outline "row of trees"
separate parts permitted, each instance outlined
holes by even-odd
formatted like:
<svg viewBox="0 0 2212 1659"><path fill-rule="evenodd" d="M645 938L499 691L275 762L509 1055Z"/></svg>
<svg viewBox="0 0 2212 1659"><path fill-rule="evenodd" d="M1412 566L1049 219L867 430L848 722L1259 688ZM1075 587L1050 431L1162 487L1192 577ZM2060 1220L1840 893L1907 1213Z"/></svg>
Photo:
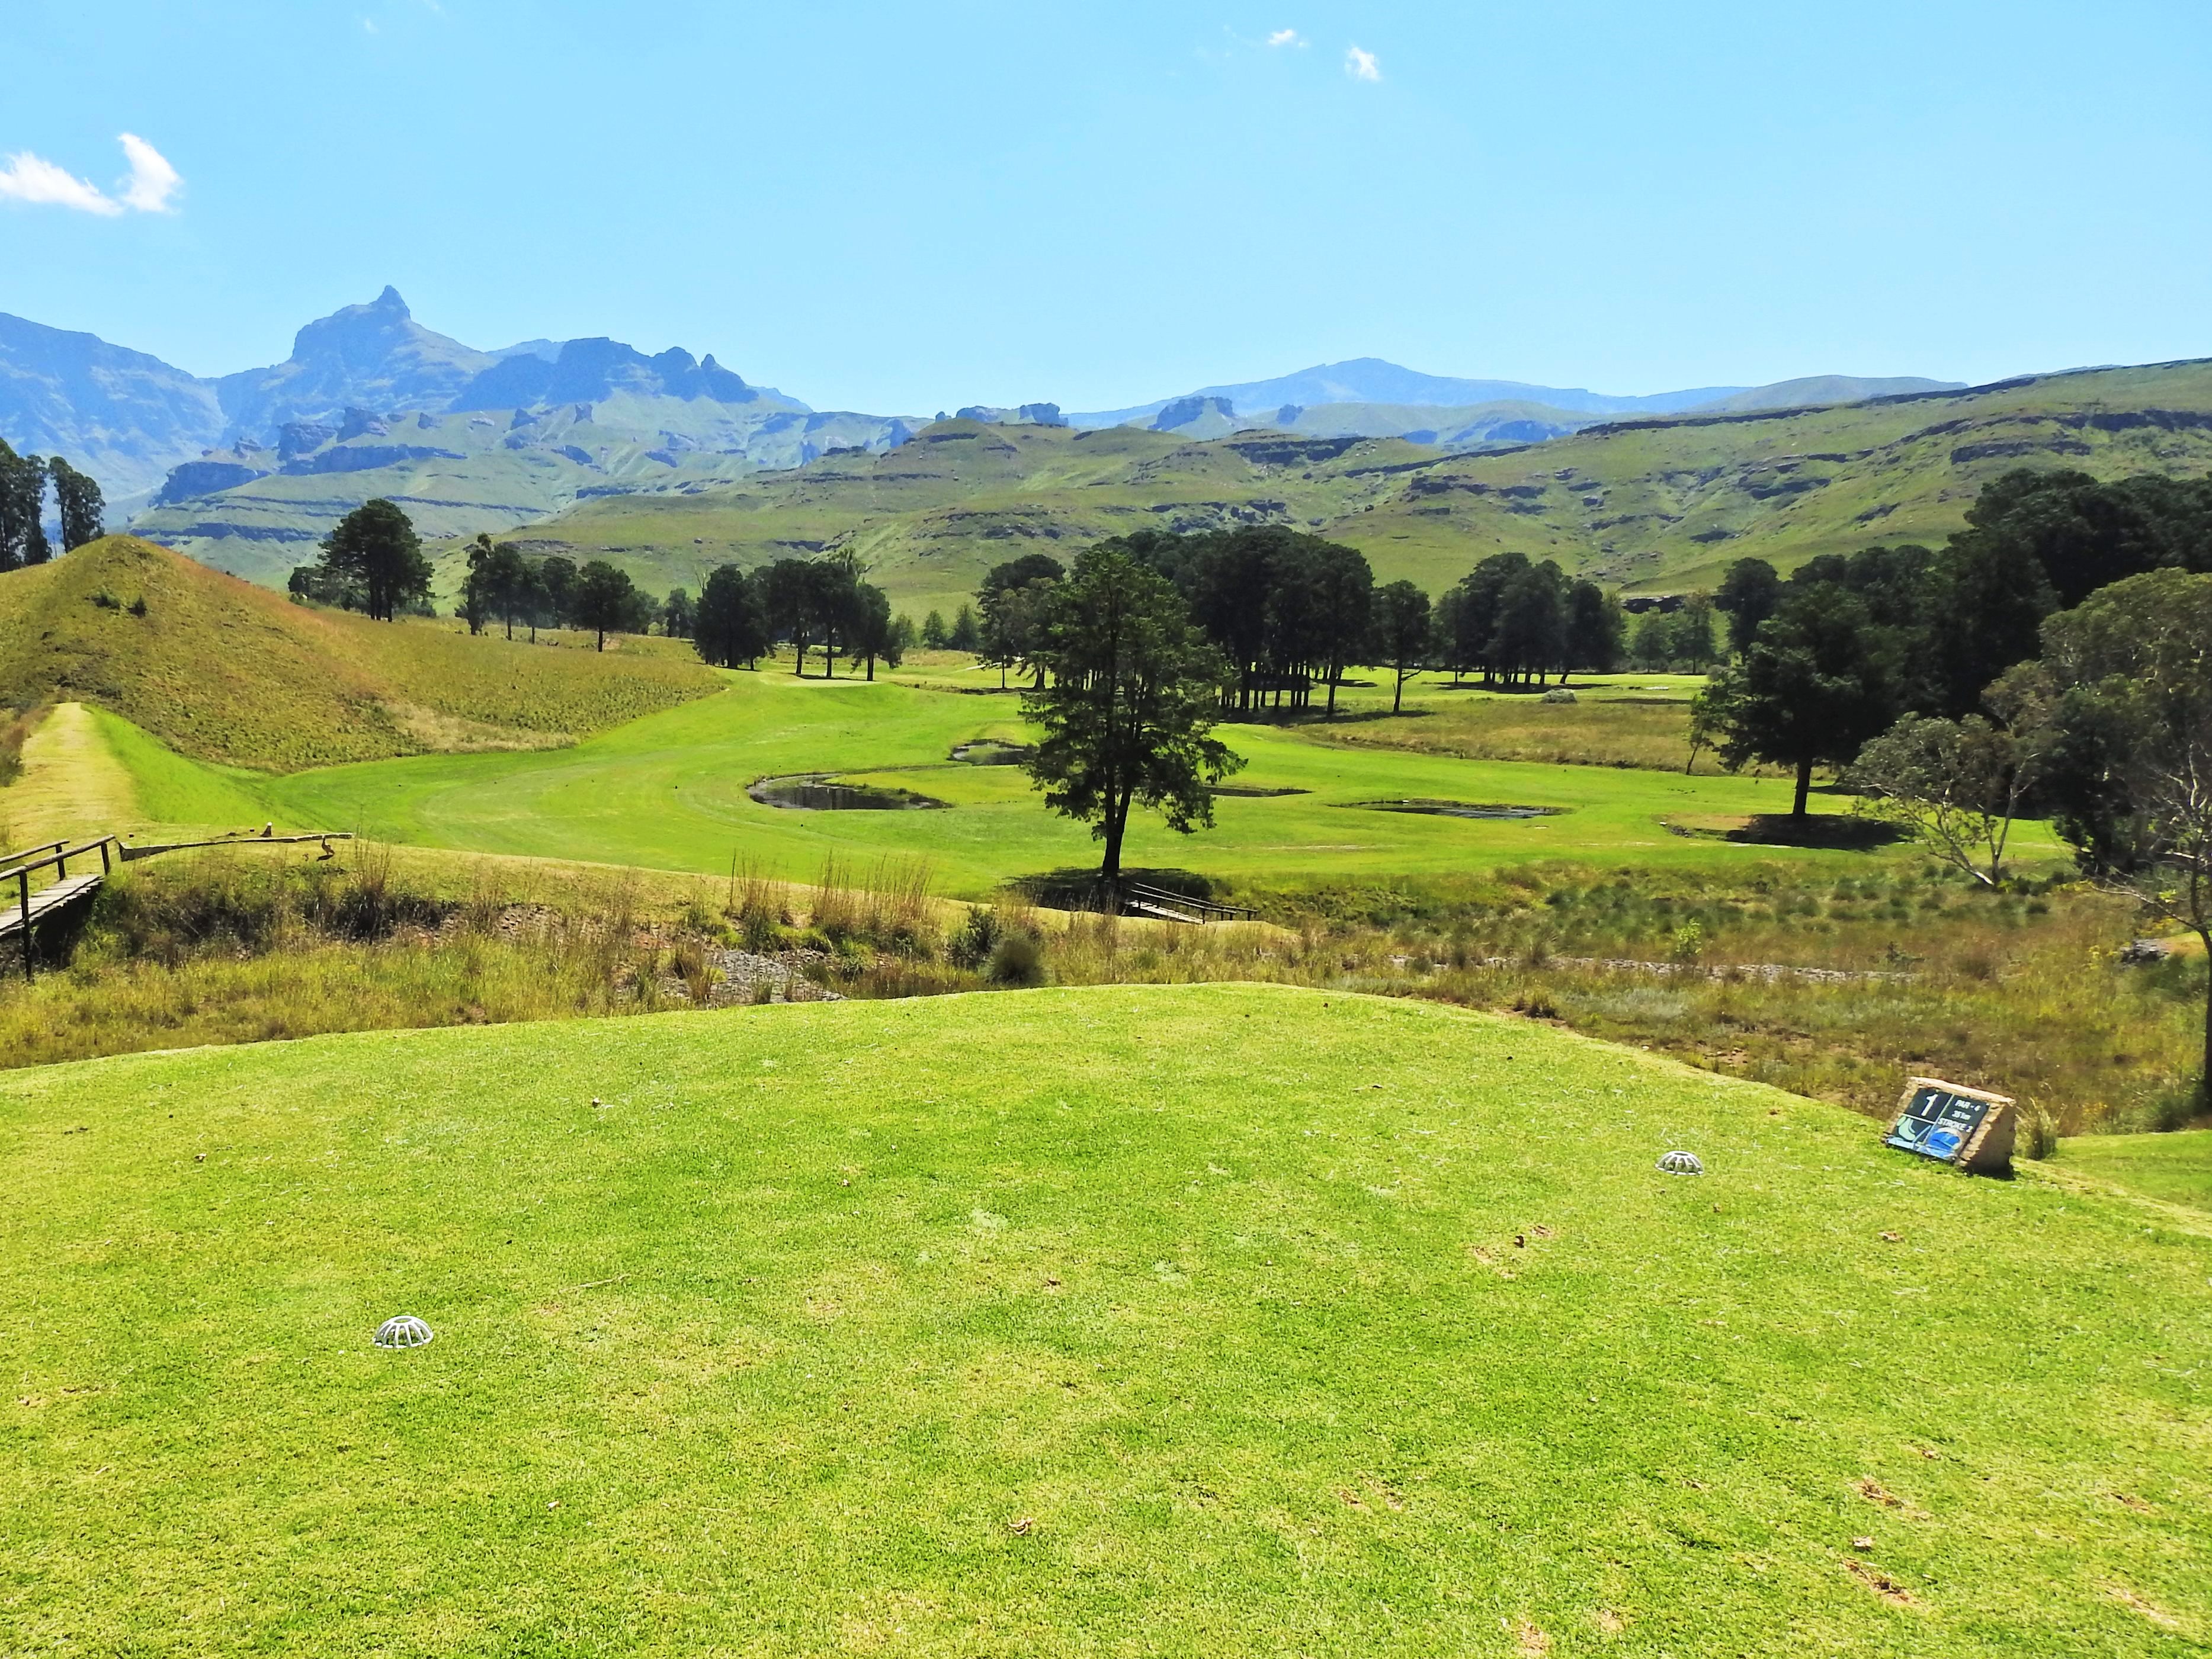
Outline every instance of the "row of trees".
<svg viewBox="0 0 2212 1659"><path fill-rule="evenodd" d="M2021 471L1988 486L1942 549L1878 546L1810 560L1784 580L1764 561L1738 561L1713 600L1726 613L1737 659L1717 676L1698 700L1692 744L1711 744L1731 767L1754 760L1792 768L1797 779L1793 812L1803 816L1814 767L1849 765L1864 745L1905 715L1954 720L1982 712L1989 692L2014 665L2039 655L2045 622L2117 580L2161 568L2212 569L2212 482L2142 478L2101 484L2081 473Z"/></svg>
<svg viewBox="0 0 2212 1659"><path fill-rule="evenodd" d="M878 662L896 668L913 642L911 625L893 617L887 594L864 579L864 566L848 551L818 559L783 558L750 574L726 564L710 574L696 607L692 630L696 647L703 659L720 666L753 665L781 642L793 647L795 673L804 676L810 651L819 651L824 678L834 677L838 653L864 662L866 677L872 681Z"/></svg>
<svg viewBox="0 0 2212 1659"><path fill-rule="evenodd" d="M604 561L589 561L580 566L557 554L532 562L512 544L495 544L481 534L469 550L459 613L475 634L495 619L511 639L517 626L526 626L533 641L538 626L565 626L595 633L597 648L603 651L608 633L645 633L658 617L673 624L688 617L691 607L680 589L659 607L623 571Z"/></svg>
<svg viewBox="0 0 2212 1659"><path fill-rule="evenodd" d="M1344 671L1354 661L1380 661L1394 668L1396 707L1406 680L1431 667L1482 674L1486 684L1515 684L1576 669L1602 672L1620 664L1625 624L1617 602L1592 582L1569 580L1555 562L1532 563L1518 552L1488 558L1436 603L1408 580L1377 588L1366 558L1354 548L1273 525L1189 536L1142 531L1112 545L1168 582L1183 599L1192 623L1229 665L1218 695L1224 709L1309 708L1319 687L1331 716ZM1046 683L1047 620L1065 572L1056 559L1036 553L993 568L978 591L979 653L988 663L1034 672L1039 688Z"/></svg>
<svg viewBox="0 0 2212 1659"><path fill-rule="evenodd" d="M20 454L0 439L0 572L46 562L56 551L45 529L46 491L51 482L57 509L62 551L70 550L101 537L104 502L99 483L58 456L49 459L34 454Z"/></svg>
<svg viewBox="0 0 2212 1659"><path fill-rule="evenodd" d="M475 634L497 621L511 639L516 628L563 626L594 632L601 651L610 633L646 631L657 612L652 599L636 588L627 574L600 560L577 564L560 556L530 561L512 544L495 544L482 534L469 549L459 613ZM403 613L427 613L433 570L411 522L394 502L375 498L349 513L323 540L319 562L294 568L288 586L295 598L357 611L386 622Z"/></svg>

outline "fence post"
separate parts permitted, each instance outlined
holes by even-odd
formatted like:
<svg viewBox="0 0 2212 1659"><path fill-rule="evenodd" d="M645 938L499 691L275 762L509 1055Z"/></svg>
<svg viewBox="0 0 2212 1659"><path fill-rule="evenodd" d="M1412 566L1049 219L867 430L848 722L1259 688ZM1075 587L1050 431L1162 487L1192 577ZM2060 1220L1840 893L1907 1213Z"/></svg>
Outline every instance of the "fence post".
<svg viewBox="0 0 2212 1659"><path fill-rule="evenodd" d="M110 852L110 838L103 838L99 844L102 865L103 878L112 872Z"/></svg>
<svg viewBox="0 0 2212 1659"><path fill-rule="evenodd" d="M23 964L27 982L34 977L33 956L30 910L30 894L27 869L17 872L22 937Z"/></svg>

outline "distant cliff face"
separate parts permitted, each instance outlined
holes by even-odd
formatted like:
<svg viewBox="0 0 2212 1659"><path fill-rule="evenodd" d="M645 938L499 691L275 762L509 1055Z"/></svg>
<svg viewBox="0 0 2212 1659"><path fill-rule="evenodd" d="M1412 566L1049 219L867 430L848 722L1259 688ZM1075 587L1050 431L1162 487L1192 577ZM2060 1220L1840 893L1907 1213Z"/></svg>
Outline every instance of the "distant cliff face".
<svg viewBox="0 0 2212 1659"><path fill-rule="evenodd" d="M230 436L266 440L288 422L331 422L349 407L378 410L445 409L471 380L498 364L498 359L416 324L398 290L387 286L374 301L344 307L299 330L291 356L283 364L227 375L215 384ZM511 362L536 362L527 356Z"/></svg>
<svg viewBox="0 0 2212 1659"><path fill-rule="evenodd" d="M373 495L398 500L428 535L467 533L541 515L585 495L693 487L765 468L795 466L831 449L858 452L902 444L912 429L896 418L822 413L678 347L651 356L608 337L529 342L485 352L420 325L394 288L301 327L286 362L207 381L94 338L0 317L0 435L24 448L65 454L103 481L113 508L110 515L220 567L276 582L345 512Z"/></svg>
<svg viewBox="0 0 2212 1659"><path fill-rule="evenodd" d="M678 347L651 357L610 337L568 340L550 359L536 352L509 356L479 374L458 392L448 407L458 411L537 407L559 404L595 404L624 392L637 397L708 400L728 405L756 405L763 410L805 410L805 404L749 386L740 376L718 364L711 354L700 362Z"/></svg>
<svg viewBox="0 0 2212 1659"><path fill-rule="evenodd" d="M159 486L168 470L221 441L225 422L211 384L149 355L111 344L88 333L65 331L0 313L0 436L22 453L59 453L100 480L113 504L125 504Z"/></svg>

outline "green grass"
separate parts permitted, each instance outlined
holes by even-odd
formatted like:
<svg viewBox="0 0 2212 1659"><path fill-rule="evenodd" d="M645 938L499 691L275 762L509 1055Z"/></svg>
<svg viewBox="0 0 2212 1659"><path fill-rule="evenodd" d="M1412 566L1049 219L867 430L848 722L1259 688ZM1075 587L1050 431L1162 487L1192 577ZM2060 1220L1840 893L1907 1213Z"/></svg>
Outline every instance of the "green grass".
<svg viewBox="0 0 2212 1659"><path fill-rule="evenodd" d="M249 775L185 759L125 719L102 708L88 710L98 737L129 774L134 793L137 822L173 828L245 829L264 818L264 804L252 791L254 780ZM94 833L110 826L92 825Z"/></svg>
<svg viewBox="0 0 2212 1659"><path fill-rule="evenodd" d="M1012 730L1015 699L959 696L893 683L800 681L787 672L738 672L723 694L634 722L561 751L417 757L303 773L258 786L273 814L288 821L448 848L591 860L714 873L747 859L786 877L811 878L827 857L926 859L947 894L977 896L1008 878L1096 862L1097 848L1085 828L1048 813L1018 768L962 766L945 758L957 741ZM1306 790L1305 794L1219 799L1215 830L1178 837L1151 818L1134 825L1124 858L1133 866L1191 867L1234 880L1432 874L1563 857L1597 865L1701 866L1771 852L1671 835L1661 821L1673 815L1703 819L1787 809L1784 781L1498 763L1328 746L1300 728L1232 726L1222 734L1249 763L1237 787ZM799 812L757 805L745 790L759 776L819 770L906 787L952 804L954 811ZM1532 821L1480 822L1362 809L1357 803L1405 797L1554 806L1559 815Z"/></svg>
<svg viewBox="0 0 2212 1659"><path fill-rule="evenodd" d="M1391 675L1386 668L1374 689L1363 688L1341 697L1340 708L1364 718L1341 726L1328 739L1336 744L1480 759L1631 767L1678 773L1688 769L1690 697L1705 684L1705 677L1658 672L1576 677L1570 684L1574 703L1549 703L1537 692L1498 692L1455 687L1447 678L1423 678L1407 682L1400 717L1388 718ZM1696 769L1710 775L1722 769L1710 750L1698 753Z"/></svg>
<svg viewBox="0 0 2212 1659"><path fill-rule="evenodd" d="M270 772L412 752L549 746L708 693L716 679L681 641L631 640L606 654L586 648L574 635L538 646L466 635L458 623L422 619L382 624L348 613L309 610L141 540L113 536L51 563L0 575L0 704L76 700L107 708L191 757Z"/></svg>
<svg viewBox="0 0 2212 1659"><path fill-rule="evenodd" d="M1881 1150L1863 1118L1528 1025L1407 1003L1252 987L1069 991L354 1037L101 1061L0 1076L9 1456L0 1467L0 1613L15 1650L87 1653L1075 1653L2150 1655L2212 1636L2212 1485L2203 1457L2211 1237L2123 1198L1960 1176ZM407 1310L440 1334L410 1355L371 1349L375 1322ZM1702 1180L1659 1175L1653 1159L1680 1145L1707 1160Z"/></svg>
<svg viewBox="0 0 2212 1659"><path fill-rule="evenodd" d="M2056 1161L2061 1167L2093 1175L2157 1199L2212 1212L2212 1129L2163 1133L2078 1137L2063 1141Z"/></svg>

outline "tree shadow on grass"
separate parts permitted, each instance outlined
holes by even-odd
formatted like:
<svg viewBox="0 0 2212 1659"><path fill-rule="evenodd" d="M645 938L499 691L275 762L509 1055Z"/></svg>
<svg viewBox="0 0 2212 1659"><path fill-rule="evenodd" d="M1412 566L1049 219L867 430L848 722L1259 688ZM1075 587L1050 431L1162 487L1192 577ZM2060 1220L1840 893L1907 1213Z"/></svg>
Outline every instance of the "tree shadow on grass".
<svg viewBox="0 0 2212 1659"><path fill-rule="evenodd" d="M1843 814L1811 815L1801 819L1784 813L1750 815L1741 825L1720 832L1720 838L1743 844L1829 850L1869 851L1907 839L1907 832L1896 825L1876 819Z"/></svg>

